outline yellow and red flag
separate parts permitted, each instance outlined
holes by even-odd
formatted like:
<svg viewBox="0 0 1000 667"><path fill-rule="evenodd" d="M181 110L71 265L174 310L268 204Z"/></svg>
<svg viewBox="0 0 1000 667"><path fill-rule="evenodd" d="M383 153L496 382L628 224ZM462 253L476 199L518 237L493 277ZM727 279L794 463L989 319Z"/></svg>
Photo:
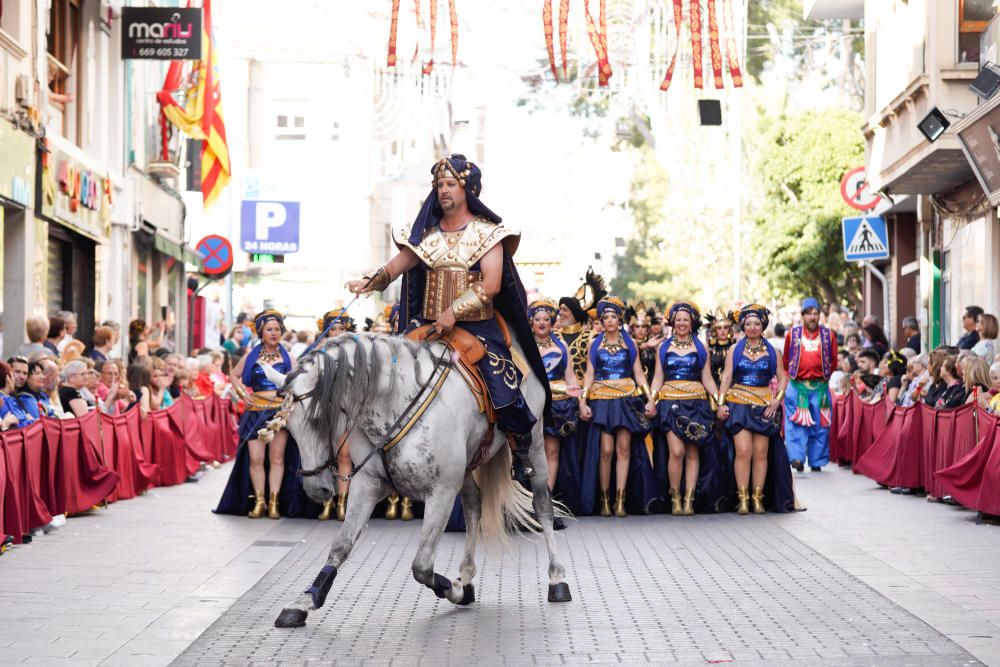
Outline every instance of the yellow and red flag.
<svg viewBox="0 0 1000 667"><path fill-rule="evenodd" d="M218 74L218 60L214 46L211 17L211 0L203 0L203 59L195 62L183 94L183 107L173 95L181 89L183 61L173 61L168 70L163 89L157 93L163 116L188 136L202 141L201 170L201 188L205 207L209 207L214 202L231 179L231 167L222 110L221 89Z"/></svg>

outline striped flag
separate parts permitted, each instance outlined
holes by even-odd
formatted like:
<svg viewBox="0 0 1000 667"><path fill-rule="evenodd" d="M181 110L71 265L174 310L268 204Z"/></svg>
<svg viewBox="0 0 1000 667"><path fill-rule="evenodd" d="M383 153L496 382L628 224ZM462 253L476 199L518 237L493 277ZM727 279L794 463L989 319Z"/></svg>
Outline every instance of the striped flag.
<svg viewBox="0 0 1000 667"><path fill-rule="evenodd" d="M203 36L204 52L203 59L195 62L191 73L187 78L183 93L183 107L174 94L182 88L182 61L173 61L169 67L163 89L156 95L164 117L190 137L202 140L201 171L201 187L205 208L209 207L214 202L231 179L231 167L222 110L221 89L218 73L218 61L214 46L211 17L211 0L203 0Z"/></svg>

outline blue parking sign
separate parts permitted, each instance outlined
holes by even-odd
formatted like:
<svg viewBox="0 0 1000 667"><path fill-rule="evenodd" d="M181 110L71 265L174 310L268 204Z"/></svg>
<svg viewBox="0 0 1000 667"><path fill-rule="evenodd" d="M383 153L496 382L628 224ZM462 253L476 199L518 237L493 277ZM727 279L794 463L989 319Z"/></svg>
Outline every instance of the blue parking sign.
<svg viewBox="0 0 1000 667"><path fill-rule="evenodd" d="M844 256L846 261L861 261L879 259L887 259L889 255L889 243L886 223L884 217L872 216L851 218L844 218L842 222L842 229Z"/></svg>
<svg viewBox="0 0 1000 667"><path fill-rule="evenodd" d="M299 248L300 203L287 201L251 200L243 200L241 206L241 247L245 252L281 255L295 253Z"/></svg>

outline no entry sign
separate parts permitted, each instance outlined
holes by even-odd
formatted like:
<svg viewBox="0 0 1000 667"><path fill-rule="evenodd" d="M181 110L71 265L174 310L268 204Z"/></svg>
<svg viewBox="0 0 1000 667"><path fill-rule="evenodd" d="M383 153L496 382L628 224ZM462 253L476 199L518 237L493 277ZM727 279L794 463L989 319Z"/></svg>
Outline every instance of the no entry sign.
<svg viewBox="0 0 1000 667"><path fill-rule="evenodd" d="M219 235L208 235L200 240L195 247L204 257L202 274L215 278L223 277L231 271L234 259L232 246L229 240Z"/></svg>
<svg viewBox="0 0 1000 667"><path fill-rule="evenodd" d="M841 182L841 194L846 203L853 208L862 211L867 211L876 207L881 202L881 197L871 190L867 180L865 167L858 167L847 172Z"/></svg>

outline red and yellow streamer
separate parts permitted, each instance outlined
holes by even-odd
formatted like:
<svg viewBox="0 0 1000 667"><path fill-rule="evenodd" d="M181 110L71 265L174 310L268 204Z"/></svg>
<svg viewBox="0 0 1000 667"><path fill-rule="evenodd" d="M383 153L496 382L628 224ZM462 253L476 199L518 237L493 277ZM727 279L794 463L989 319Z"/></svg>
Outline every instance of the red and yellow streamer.
<svg viewBox="0 0 1000 667"><path fill-rule="evenodd" d="M689 21L691 37L692 59L694 80L693 84L696 89L703 89L703 61L702 38L702 28L700 0L691 0L689 7Z"/></svg>
<svg viewBox="0 0 1000 667"><path fill-rule="evenodd" d="M569 0L561 0L559 14L559 31L561 58L561 62L564 80L568 78L568 52L567 47L568 25Z"/></svg>
<svg viewBox="0 0 1000 667"><path fill-rule="evenodd" d="M543 0L543 27L548 58L551 70L557 83L559 79L555 58L553 38L553 25L552 0Z"/></svg>
<svg viewBox="0 0 1000 667"><path fill-rule="evenodd" d="M387 67L395 67L397 60L396 50L397 44L397 37L398 19L400 0L392 0L391 16L390 31L388 47Z"/></svg>
<svg viewBox="0 0 1000 667"><path fill-rule="evenodd" d="M663 81L660 86L660 91L666 91L669 89L673 76L675 68L682 22L682 0L673 0L673 13L675 32L675 39L674 50Z"/></svg>
<svg viewBox="0 0 1000 667"><path fill-rule="evenodd" d="M599 19L601 25L600 32L589 11L589 0L585 0L585 14L588 36L595 51L598 67L599 87L607 87L612 72L608 58L605 14L606 8L606 0L600 0Z"/></svg>
<svg viewBox="0 0 1000 667"><path fill-rule="evenodd" d="M449 15L451 30L451 50L452 64L453 70L457 63L458 39L458 21L455 0L449 0Z"/></svg>
<svg viewBox="0 0 1000 667"><path fill-rule="evenodd" d="M720 44L719 26L717 16L717 0L707 0L707 4L709 36L712 69L715 89L724 89L723 66Z"/></svg>
<svg viewBox="0 0 1000 667"><path fill-rule="evenodd" d="M724 30L726 34L726 47L729 71L732 78L734 87L738 88L743 86L743 81L736 51L736 42L734 34L734 25L732 5L732 0L722 0L723 4L723 12Z"/></svg>
<svg viewBox="0 0 1000 667"><path fill-rule="evenodd" d="M430 5L430 60L424 66L422 72L424 75L428 75L433 71L436 29L437 17L437 8L438 0L431 0Z"/></svg>

